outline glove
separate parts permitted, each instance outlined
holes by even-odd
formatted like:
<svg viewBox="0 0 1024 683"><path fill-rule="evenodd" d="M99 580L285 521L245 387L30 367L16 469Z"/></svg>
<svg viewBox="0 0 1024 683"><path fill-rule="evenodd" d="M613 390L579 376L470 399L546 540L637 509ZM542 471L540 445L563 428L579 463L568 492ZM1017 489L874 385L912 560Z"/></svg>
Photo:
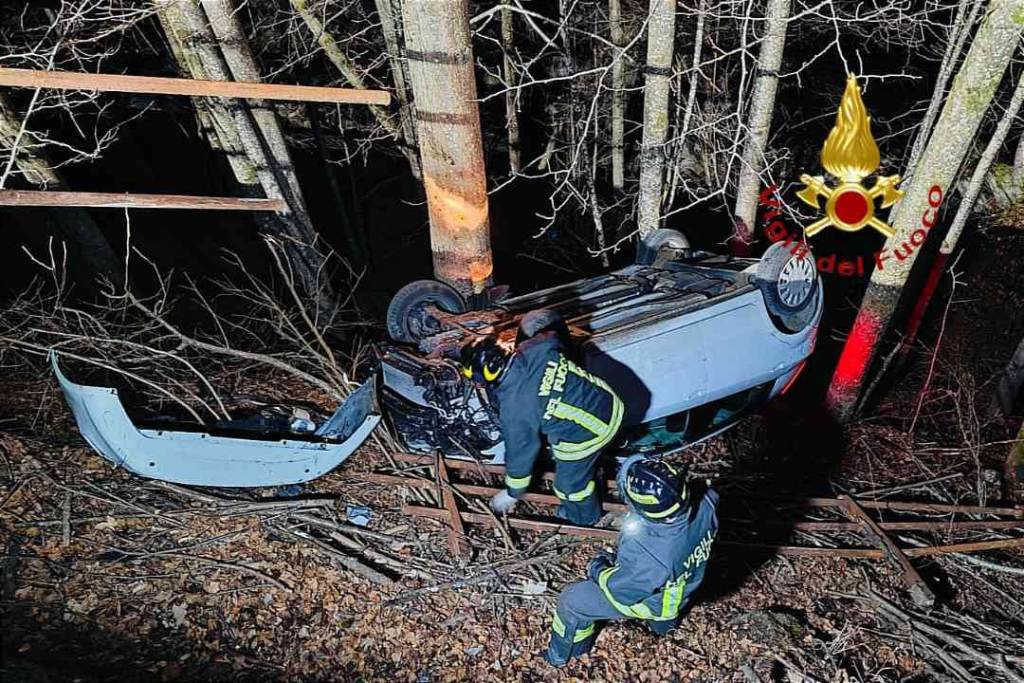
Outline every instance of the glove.
<svg viewBox="0 0 1024 683"><path fill-rule="evenodd" d="M490 505L491 509L496 513L501 514L507 514L512 512L519 500L512 496L507 489L503 489L491 498Z"/></svg>
<svg viewBox="0 0 1024 683"><path fill-rule="evenodd" d="M602 550L589 562L587 570L587 577L596 582L600 573L606 568L614 564L615 558L612 554Z"/></svg>

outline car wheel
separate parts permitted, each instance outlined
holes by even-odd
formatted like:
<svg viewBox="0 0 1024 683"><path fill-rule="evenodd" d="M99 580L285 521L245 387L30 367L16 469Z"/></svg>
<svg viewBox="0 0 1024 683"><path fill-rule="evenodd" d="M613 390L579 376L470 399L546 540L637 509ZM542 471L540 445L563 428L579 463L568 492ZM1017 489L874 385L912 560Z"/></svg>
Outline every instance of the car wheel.
<svg viewBox="0 0 1024 683"><path fill-rule="evenodd" d="M655 263L661 250L666 249L684 250L690 248L690 244L685 235L674 229L659 228L640 241L637 248L636 265L651 265Z"/></svg>
<svg viewBox="0 0 1024 683"><path fill-rule="evenodd" d="M427 310L427 305L433 305L444 311L455 314L466 311L466 303L458 292L449 285L433 280L419 280L408 284L398 291L389 304L386 317L386 326L390 337L397 342L414 343L441 330L440 324Z"/></svg>
<svg viewBox="0 0 1024 683"><path fill-rule="evenodd" d="M769 247L761 258L757 268L756 279L764 297L769 313L786 332L802 331L814 317L816 294L818 287L818 275L813 254L805 248L795 254L784 243L776 242Z"/></svg>

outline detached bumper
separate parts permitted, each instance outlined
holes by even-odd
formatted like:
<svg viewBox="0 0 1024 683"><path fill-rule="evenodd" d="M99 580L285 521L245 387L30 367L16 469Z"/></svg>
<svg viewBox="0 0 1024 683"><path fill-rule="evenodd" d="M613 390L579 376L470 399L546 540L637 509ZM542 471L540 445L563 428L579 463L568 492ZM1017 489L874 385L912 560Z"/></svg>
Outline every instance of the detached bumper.
<svg viewBox="0 0 1024 683"><path fill-rule="evenodd" d="M71 381L60 371L55 352L51 357L51 363L82 435L92 448L115 465L145 477L190 485L233 487L278 486L305 482L325 474L345 461L364 442L381 419L376 399L376 381L372 378L351 394L328 421L308 440L287 439L271 440L215 435L211 433L139 428L128 417L115 388L81 385Z"/></svg>

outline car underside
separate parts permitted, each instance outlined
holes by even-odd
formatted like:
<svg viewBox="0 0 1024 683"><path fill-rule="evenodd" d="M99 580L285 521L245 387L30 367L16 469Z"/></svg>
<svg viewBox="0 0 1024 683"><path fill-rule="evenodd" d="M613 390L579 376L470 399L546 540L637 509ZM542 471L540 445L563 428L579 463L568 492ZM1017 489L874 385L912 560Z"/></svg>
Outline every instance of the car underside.
<svg viewBox="0 0 1024 683"><path fill-rule="evenodd" d="M663 244L651 249L645 261L610 273L515 297L501 296L479 310L465 311L457 296L431 281L414 283L396 297L389 315L389 332L398 343L379 344L383 411L408 450L503 462L504 455L498 414L482 389L462 376L454 359L463 344L484 333L514 339L523 315L540 309L554 311L566 324L585 367L609 382L626 404L624 427L613 450L621 452L668 452L694 443L726 429L786 388L796 377L813 347L822 308L821 288L810 252L785 251L780 243L760 260L726 257Z"/></svg>

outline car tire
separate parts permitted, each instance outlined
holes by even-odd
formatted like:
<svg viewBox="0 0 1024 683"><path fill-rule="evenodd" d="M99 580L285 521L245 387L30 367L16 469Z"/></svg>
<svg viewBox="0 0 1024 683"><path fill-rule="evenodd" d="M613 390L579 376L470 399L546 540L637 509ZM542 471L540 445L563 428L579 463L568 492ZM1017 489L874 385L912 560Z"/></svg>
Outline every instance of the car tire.
<svg viewBox="0 0 1024 683"><path fill-rule="evenodd" d="M440 323L426 312L425 307L431 304L444 311L455 314L465 312L466 304L461 295L449 285L433 280L419 280L408 284L399 290L392 299L387 309L386 326L389 336L397 342L414 343L440 331Z"/></svg>
<svg viewBox="0 0 1024 683"><path fill-rule="evenodd" d="M763 295L769 313L783 331L794 333L802 330L814 319L818 288L818 275L813 254L804 246L802 250L796 253L780 241L769 246L761 258L756 271L756 282Z"/></svg>
<svg viewBox="0 0 1024 683"><path fill-rule="evenodd" d="M640 241L637 248L636 265L654 265L662 248L679 249L690 249L690 243L684 234L676 230L664 228L659 228Z"/></svg>

